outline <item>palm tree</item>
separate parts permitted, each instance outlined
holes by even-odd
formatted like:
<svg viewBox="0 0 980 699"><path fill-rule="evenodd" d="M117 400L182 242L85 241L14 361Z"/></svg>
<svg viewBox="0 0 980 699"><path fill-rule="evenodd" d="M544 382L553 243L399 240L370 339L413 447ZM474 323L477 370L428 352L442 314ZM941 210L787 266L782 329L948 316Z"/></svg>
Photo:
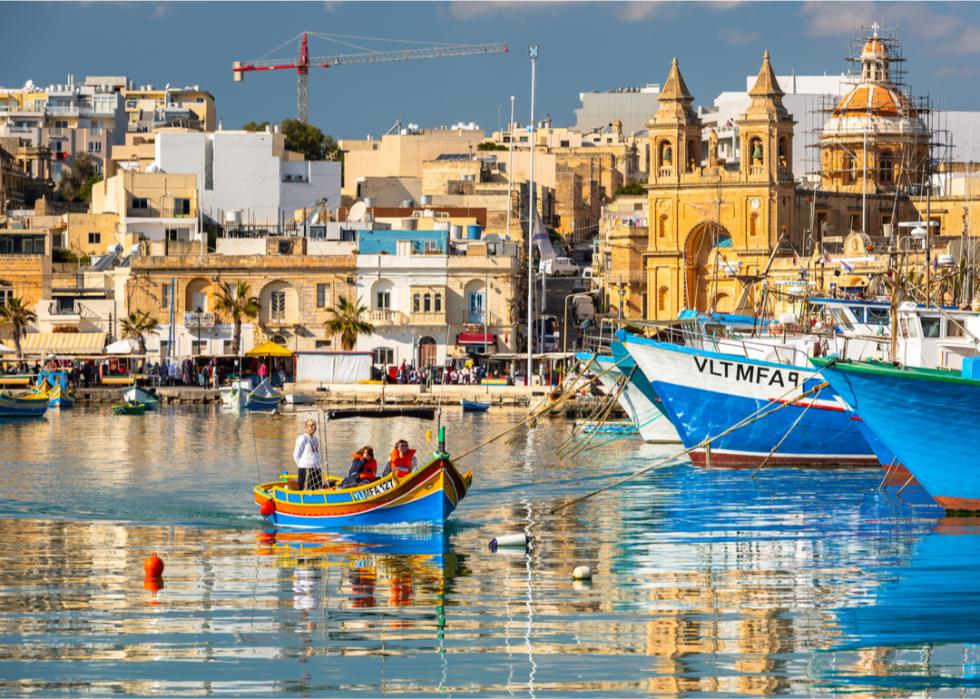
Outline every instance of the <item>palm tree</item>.
<svg viewBox="0 0 980 699"><path fill-rule="evenodd" d="M257 317L261 308L259 299L253 296L249 296L250 288L248 283L244 281L239 281L234 289L229 282L223 282L218 288L215 300L215 310L229 314L233 320L234 326L232 353L237 355L239 351L241 340L242 317L253 319Z"/></svg>
<svg viewBox="0 0 980 699"><path fill-rule="evenodd" d="M350 301L344 296L340 294L338 303L328 311L332 317L326 321L326 327L333 334L341 335L341 345L343 349L349 351L354 349L358 337L363 334L370 334L374 332L374 326L361 318L369 310L362 303L359 297L356 302Z"/></svg>
<svg viewBox="0 0 980 699"><path fill-rule="evenodd" d="M125 318L121 320L122 337L136 339L139 346L139 354L146 354L145 334L155 331L159 324L157 320L149 315L149 313L137 310L132 312Z"/></svg>
<svg viewBox="0 0 980 699"><path fill-rule="evenodd" d="M11 325L13 333L13 338L18 359L22 358L21 338L28 324L37 321L37 316L31 309L24 305L21 297L9 297L5 304L0 305L0 320Z"/></svg>

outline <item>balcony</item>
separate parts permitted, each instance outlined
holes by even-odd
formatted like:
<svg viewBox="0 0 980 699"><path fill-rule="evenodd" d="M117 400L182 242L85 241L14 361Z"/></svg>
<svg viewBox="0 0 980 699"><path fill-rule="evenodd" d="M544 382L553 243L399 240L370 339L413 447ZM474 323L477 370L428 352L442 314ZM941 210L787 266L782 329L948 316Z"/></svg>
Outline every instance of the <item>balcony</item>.
<svg viewBox="0 0 980 699"><path fill-rule="evenodd" d="M54 301L49 304L48 311L48 315L57 318L61 320L65 320L73 318L77 319L81 316L80 304L76 301L68 301L67 303Z"/></svg>
<svg viewBox="0 0 980 699"><path fill-rule="evenodd" d="M439 312L412 312L409 318L410 325L435 325L437 326L446 324L446 314L443 310Z"/></svg>
<svg viewBox="0 0 980 699"><path fill-rule="evenodd" d="M399 311L383 309L373 309L368 311L367 318L372 325L381 327L388 326L397 326L405 324L405 315Z"/></svg>

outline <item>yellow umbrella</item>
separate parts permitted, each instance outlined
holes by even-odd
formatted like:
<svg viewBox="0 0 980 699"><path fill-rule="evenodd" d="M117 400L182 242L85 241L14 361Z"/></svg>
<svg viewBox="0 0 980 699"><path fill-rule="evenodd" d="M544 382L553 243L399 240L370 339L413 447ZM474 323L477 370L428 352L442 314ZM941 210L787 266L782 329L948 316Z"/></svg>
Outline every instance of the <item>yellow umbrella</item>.
<svg viewBox="0 0 980 699"><path fill-rule="evenodd" d="M245 353L246 356L255 357L264 357L268 356L275 357L291 357L293 352L278 344L270 341L268 341L254 347Z"/></svg>

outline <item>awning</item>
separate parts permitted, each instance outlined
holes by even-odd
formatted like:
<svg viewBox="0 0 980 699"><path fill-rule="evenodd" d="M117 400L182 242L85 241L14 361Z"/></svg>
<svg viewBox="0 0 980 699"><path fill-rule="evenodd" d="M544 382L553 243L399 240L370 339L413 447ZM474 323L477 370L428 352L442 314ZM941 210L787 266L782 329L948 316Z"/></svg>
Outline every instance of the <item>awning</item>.
<svg viewBox="0 0 980 699"><path fill-rule="evenodd" d="M105 349L106 354L118 355L135 355L139 353L138 341L128 338L124 338L109 345Z"/></svg>
<svg viewBox="0 0 980 699"><path fill-rule="evenodd" d="M484 333L465 332L457 334L456 345L482 345L484 344L491 345L496 345L496 335L491 333Z"/></svg>
<svg viewBox="0 0 980 699"><path fill-rule="evenodd" d="M285 347L270 341L260 344L245 352L245 356L256 357L263 357L267 356L278 357L290 357L293 353Z"/></svg>
<svg viewBox="0 0 980 699"><path fill-rule="evenodd" d="M7 354L14 353L15 349L4 344L4 343L0 342L0 354Z"/></svg>
<svg viewBox="0 0 980 699"><path fill-rule="evenodd" d="M58 355L89 355L102 354L105 347L106 333L100 332L56 333L39 332L24 334L21 343L24 354L41 355L53 354Z"/></svg>

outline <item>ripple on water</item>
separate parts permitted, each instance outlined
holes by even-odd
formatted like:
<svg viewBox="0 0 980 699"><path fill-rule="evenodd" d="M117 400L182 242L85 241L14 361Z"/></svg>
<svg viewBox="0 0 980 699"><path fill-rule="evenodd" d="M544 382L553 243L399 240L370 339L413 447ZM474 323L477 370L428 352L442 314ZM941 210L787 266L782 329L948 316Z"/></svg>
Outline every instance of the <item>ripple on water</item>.
<svg viewBox="0 0 980 699"><path fill-rule="evenodd" d="M82 407L38 421L0 424L0 538L0 692L7 694L363 694L598 695L859 693L889 695L975 691L977 662L976 619L980 618L980 529L970 520L935 520L878 494L878 472L724 471L673 465L555 514L555 506L673 451L625 437L569 460L552 451L571 431L566 423L547 423L510 444L500 442L465 461L474 472L474 488L445 530L409 528L333 533L264 532L249 495L256 479L269 479L288 458L300 422L296 416L239 418L214 408L170 408L139 418L117 418L98 408ZM352 449L369 443L381 452L402 435L424 450L425 423L399 420L330 422L325 439L333 470L341 471ZM462 451L520 419L517 412L497 411L472 420L451 409L447 418L451 450ZM534 537L530 551L487 551L489 537L522 530ZM143 585L142 560L154 550L167 562L162 590ZM592 583L572 582L569 572L580 563L596 571Z"/></svg>

